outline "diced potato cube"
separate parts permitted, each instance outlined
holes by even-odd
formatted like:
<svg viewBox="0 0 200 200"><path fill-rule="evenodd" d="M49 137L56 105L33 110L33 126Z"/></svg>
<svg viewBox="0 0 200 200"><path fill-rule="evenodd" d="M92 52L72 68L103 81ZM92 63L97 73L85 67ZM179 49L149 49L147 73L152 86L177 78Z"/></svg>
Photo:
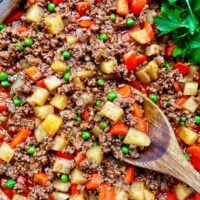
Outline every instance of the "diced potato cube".
<svg viewBox="0 0 200 200"><path fill-rule="evenodd" d="M64 28L64 24L61 16L59 13L54 13L49 15L45 18L44 22L45 26L47 29L49 33L53 34L57 34L61 32Z"/></svg>
<svg viewBox="0 0 200 200"><path fill-rule="evenodd" d="M115 69L116 71L117 65L117 61L114 59L111 59L101 62L100 67L101 71L105 73L105 74L109 74L114 73Z"/></svg>
<svg viewBox="0 0 200 200"><path fill-rule="evenodd" d="M85 199L83 194L80 194L76 195L71 195L69 200L85 200Z"/></svg>
<svg viewBox="0 0 200 200"><path fill-rule="evenodd" d="M86 155L87 159L95 162L98 164L101 164L103 160L103 152L101 146L96 146L94 147L93 147L86 151Z"/></svg>
<svg viewBox="0 0 200 200"><path fill-rule="evenodd" d="M71 183L74 184L85 184L87 181L88 180L84 177L83 172L76 168L71 172Z"/></svg>
<svg viewBox="0 0 200 200"><path fill-rule="evenodd" d="M43 11L44 12L42 8L36 4L34 5L32 5L27 11L26 16L26 20L30 22L37 23L41 21L43 15Z"/></svg>
<svg viewBox="0 0 200 200"><path fill-rule="evenodd" d="M95 72L94 71L86 70L81 70L83 71L78 71L77 74L78 77L83 78L89 78L94 76L95 74Z"/></svg>
<svg viewBox="0 0 200 200"><path fill-rule="evenodd" d="M130 36L139 43L141 44L145 44L151 41L150 40L150 39L146 30L145 29L141 29L143 30L140 30L133 32L130 33Z"/></svg>
<svg viewBox="0 0 200 200"><path fill-rule="evenodd" d="M62 151L67 145L67 140L61 136L56 136L53 143L52 150L58 151Z"/></svg>
<svg viewBox="0 0 200 200"><path fill-rule="evenodd" d="M43 120L50 114L53 114L54 112L54 107L51 105L46 105L42 106L38 106L34 107L34 109L35 117L36 117Z"/></svg>
<svg viewBox="0 0 200 200"><path fill-rule="evenodd" d="M46 78L44 81L46 86L49 91L53 91L57 89L62 83L62 81L55 76L53 76Z"/></svg>
<svg viewBox="0 0 200 200"><path fill-rule="evenodd" d="M55 107L60 110L64 110L67 106L68 102L68 97L65 95L58 95L58 94L54 96L50 102L50 104L54 106Z"/></svg>
<svg viewBox="0 0 200 200"><path fill-rule="evenodd" d="M116 197L115 195L115 200L128 200L128 195L124 189L120 188L117 188L115 189L115 193Z"/></svg>
<svg viewBox="0 0 200 200"><path fill-rule="evenodd" d="M194 113L198 107L199 105L193 96L191 96L183 105L182 107L192 113Z"/></svg>
<svg viewBox="0 0 200 200"><path fill-rule="evenodd" d="M185 127L181 127L179 130L179 136L183 142L189 145L190 145L194 144L198 137L198 134L195 132Z"/></svg>
<svg viewBox="0 0 200 200"><path fill-rule="evenodd" d="M197 95L198 91L198 82L187 82L186 84L185 82L183 94L186 95L195 95L193 96Z"/></svg>
<svg viewBox="0 0 200 200"><path fill-rule="evenodd" d="M148 64L145 68L146 72L147 72L151 79L152 80L156 80L158 77L159 68L158 70L158 65L154 60L148 63Z"/></svg>
<svg viewBox="0 0 200 200"><path fill-rule="evenodd" d="M60 192L53 192L52 194L55 200L65 200L69 199L69 194L64 193Z"/></svg>
<svg viewBox="0 0 200 200"><path fill-rule="evenodd" d="M36 118L35 121L35 126L38 127L39 127L39 126L41 123L42 122L41 119Z"/></svg>
<svg viewBox="0 0 200 200"><path fill-rule="evenodd" d="M124 113L123 109L111 102L106 102L106 103L103 107L101 111L101 114L108 118L109 119L115 122L119 121L119 120L124 114Z"/></svg>
<svg viewBox="0 0 200 200"><path fill-rule="evenodd" d="M34 133L36 138L37 142L42 143L44 142L46 137L47 137L47 135L41 128L41 126L39 126L35 131Z"/></svg>
<svg viewBox="0 0 200 200"><path fill-rule="evenodd" d="M135 73L138 80L142 82L143 83L150 83L151 81L151 79L148 73L147 73L145 68L140 70L139 70Z"/></svg>
<svg viewBox="0 0 200 200"><path fill-rule="evenodd" d="M128 144L136 145L140 146L144 146L145 147L150 145L151 141L151 140L147 134L140 131L136 129L132 128L130 128L127 135L125 137L123 141L123 143Z"/></svg>
<svg viewBox="0 0 200 200"><path fill-rule="evenodd" d="M25 200L28 199L24 196L17 194L15 194L12 199L13 200Z"/></svg>
<svg viewBox="0 0 200 200"><path fill-rule="evenodd" d="M6 162L9 163L11 160L15 152L15 150L11 148L11 146L7 143L5 142L4 141L0 147L0 158Z"/></svg>
<svg viewBox="0 0 200 200"><path fill-rule="evenodd" d="M155 197L154 193L149 190L145 188L144 190L144 194L145 200L155 200Z"/></svg>
<svg viewBox="0 0 200 200"><path fill-rule="evenodd" d="M145 55L150 56L155 55L159 55L160 51L160 46L156 44L152 44L152 45L146 47L145 51Z"/></svg>
<svg viewBox="0 0 200 200"><path fill-rule="evenodd" d="M130 191L130 196L132 200L145 200L144 197L144 183L139 181L134 181L131 186Z"/></svg>
<svg viewBox="0 0 200 200"><path fill-rule="evenodd" d="M72 166L74 162L73 160L69 160L62 158L56 158L53 168L53 171L56 172L61 173L65 173L69 174L70 172L71 166Z"/></svg>
<svg viewBox="0 0 200 200"><path fill-rule="evenodd" d="M99 126L95 125L91 131L96 137L99 137L103 132L101 128Z"/></svg>
<svg viewBox="0 0 200 200"><path fill-rule="evenodd" d="M192 192L190 189L185 186L181 184L179 184L175 186L175 192L177 199L178 200L184 200L188 197L189 197Z"/></svg>
<svg viewBox="0 0 200 200"><path fill-rule="evenodd" d="M42 122L41 127L43 131L52 136L54 136L61 126L62 126L63 122L62 118L54 114L49 114L46 119Z"/></svg>
<svg viewBox="0 0 200 200"><path fill-rule="evenodd" d="M67 35L66 37L67 43L68 45L72 45L77 43L78 41L78 37L73 35Z"/></svg>
<svg viewBox="0 0 200 200"><path fill-rule="evenodd" d="M59 191L64 192L68 192L69 189L71 185L70 182L66 182L66 183L59 180L55 180L53 183L53 187Z"/></svg>
<svg viewBox="0 0 200 200"><path fill-rule="evenodd" d="M56 72L65 72L66 70L67 65L66 64L64 61L56 60L57 61L53 61L53 63L51 65L52 70L54 70Z"/></svg>
<svg viewBox="0 0 200 200"><path fill-rule="evenodd" d="M49 92L45 89L40 87L37 87L34 91L30 99L30 101L34 104L41 106L43 106L46 102L49 96Z"/></svg>
<svg viewBox="0 0 200 200"><path fill-rule="evenodd" d="M84 86L82 82L79 77L75 77L77 78L73 79L73 84L81 90L85 89L84 88Z"/></svg>
<svg viewBox="0 0 200 200"><path fill-rule="evenodd" d="M83 93L80 98L83 100L84 104L92 104L94 102L94 98L92 94L87 93Z"/></svg>

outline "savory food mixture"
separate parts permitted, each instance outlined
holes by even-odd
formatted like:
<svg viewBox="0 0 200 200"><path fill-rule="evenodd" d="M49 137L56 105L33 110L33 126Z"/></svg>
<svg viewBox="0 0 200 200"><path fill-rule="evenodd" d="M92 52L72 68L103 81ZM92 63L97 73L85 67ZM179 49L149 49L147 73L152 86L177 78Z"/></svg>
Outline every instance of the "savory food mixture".
<svg viewBox="0 0 200 200"><path fill-rule="evenodd" d="M130 157L136 159L151 146L151 140L148 134L148 124L144 114L143 99L135 93L134 89L139 90L162 109L173 127L186 160L190 161L196 170L200 172L200 66L200 59L199 50L200 44L199 27L199 17L197 13L200 9L199 3L185 1L181 3L176 0L165 1L162 5L150 0L34 0L22 1L20 7L14 11L10 15L0 26L0 199L25 200L174 200L200 200L200 195L185 184L169 176L131 166L122 161L124 157Z"/></svg>

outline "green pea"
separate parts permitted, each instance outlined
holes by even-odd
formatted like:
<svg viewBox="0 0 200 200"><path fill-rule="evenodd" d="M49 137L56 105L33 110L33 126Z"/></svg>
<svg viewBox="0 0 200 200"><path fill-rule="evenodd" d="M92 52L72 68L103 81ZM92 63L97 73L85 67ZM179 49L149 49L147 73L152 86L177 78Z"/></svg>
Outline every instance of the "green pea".
<svg viewBox="0 0 200 200"><path fill-rule="evenodd" d="M5 31L7 28L8 27L4 24L0 23L0 31Z"/></svg>
<svg viewBox="0 0 200 200"><path fill-rule="evenodd" d="M67 67L66 70L66 72L71 72L71 67Z"/></svg>
<svg viewBox="0 0 200 200"><path fill-rule="evenodd" d="M0 75L0 81L4 81L8 79L8 77L7 73L3 72L1 72Z"/></svg>
<svg viewBox="0 0 200 200"><path fill-rule="evenodd" d="M149 97L150 100L155 103L158 101L158 96L155 94L150 94Z"/></svg>
<svg viewBox="0 0 200 200"><path fill-rule="evenodd" d="M107 98L109 101L114 101L117 97L117 93L113 91L112 91L108 93Z"/></svg>
<svg viewBox="0 0 200 200"><path fill-rule="evenodd" d="M96 101L96 106L99 107L101 106L101 101L99 100Z"/></svg>
<svg viewBox="0 0 200 200"><path fill-rule="evenodd" d="M13 188L14 188L14 187L16 183L17 182L13 179L9 179L6 184L7 188L11 188L9 189Z"/></svg>
<svg viewBox="0 0 200 200"><path fill-rule="evenodd" d="M68 51L64 51L61 53L62 57L66 60L69 60L71 57L71 53Z"/></svg>
<svg viewBox="0 0 200 200"><path fill-rule="evenodd" d="M17 42L16 46L17 46L20 51L23 51L24 50L24 46L21 42Z"/></svg>
<svg viewBox="0 0 200 200"><path fill-rule="evenodd" d="M126 25L127 27L131 27L135 25L135 20L131 18L128 18L126 21Z"/></svg>
<svg viewBox="0 0 200 200"><path fill-rule="evenodd" d="M102 78L98 78L100 79L97 79L97 85L100 86L104 84L105 82L106 81Z"/></svg>
<svg viewBox="0 0 200 200"><path fill-rule="evenodd" d="M170 107L171 106L171 102L172 101L168 100L166 102L166 107Z"/></svg>
<svg viewBox="0 0 200 200"><path fill-rule="evenodd" d="M116 15L113 13L112 13L109 18L110 20L110 21L114 22L116 19Z"/></svg>
<svg viewBox="0 0 200 200"><path fill-rule="evenodd" d="M187 161L190 160L190 155L187 153L182 154L184 155L184 157Z"/></svg>
<svg viewBox="0 0 200 200"><path fill-rule="evenodd" d="M13 101L16 107L17 106L21 106L23 102L21 98L17 97L16 96L13 100Z"/></svg>
<svg viewBox="0 0 200 200"><path fill-rule="evenodd" d="M180 119L180 121L185 122L187 121L187 118L184 116L183 115Z"/></svg>
<svg viewBox="0 0 200 200"><path fill-rule="evenodd" d="M200 115L196 115L194 118L194 120L195 124L199 125L200 123Z"/></svg>
<svg viewBox="0 0 200 200"><path fill-rule="evenodd" d="M60 181L65 183L69 181L69 175L67 174L62 174L60 177Z"/></svg>
<svg viewBox="0 0 200 200"><path fill-rule="evenodd" d="M182 121L179 122L180 126L184 126L186 123Z"/></svg>
<svg viewBox="0 0 200 200"><path fill-rule="evenodd" d="M101 33L98 37L98 39L102 41L102 42L106 42L108 40L108 36L104 33Z"/></svg>
<svg viewBox="0 0 200 200"><path fill-rule="evenodd" d="M32 155L36 152L36 147L34 146L30 146L27 151L27 154Z"/></svg>
<svg viewBox="0 0 200 200"><path fill-rule="evenodd" d="M15 95L14 91L11 91L10 94L11 97L15 96Z"/></svg>
<svg viewBox="0 0 200 200"><path fill-rule="evenodd" d="M81 136L83 140L87 140L91 138L91 133L88 131L83 131L81 135Z"/></svg>
<svg viewBox="0 0 200 200"><path fill-rule="evenodd" d="M4 81L2 81L1 84L2 87L7 88L11 86L10 82L6 80Z"/></svg>
<svg viewBox="0 0 200 200"><path fill-rule="evenodd" d="M104 121L105 122L101 122L100 125L101 129L104 129L108 127L108 123Z"/></svg>
<svg viewBox="0 0 200 200"><path fill-rule="evenodd" d="M177 47L173 50L172 54L174 58L175 57L179 56L183 54L183 49L179 47Z"/></svg>
<svg viewBox="0 0 200 200"><path fill-rule="evenodd" d="M51 3L48 3L47 8L48 11L50 12L54 12L56 7L55 4Z"/></svg>
<svg viewBox="0 0 200 200"><path fill-rule="evenodd" d="M167 69L171 68L172 64L171 63L167 63L163 66Z"/></svg>
<svg viewBox="0 0 200 200"><path fill-rule="evenodd" d="M32 38L25 38L24 42L25 46L30 47L32 46L34 42Z"/></svg>
<svg viewBox="0 0 200 200"><path fill-rule="evenodd" d="M65 81L69 81L71 76L71 72L68 72L64 74L64 79Z"/></svg>
<svg viewBox="0 0 200 200"><path fill-rule="evenodd" d="M124 155L125 153L125 155L128 154L129 154L130 150L128 146L127 145L123 145L121 148L121 149Z"/></svg>
<svg viewBox="0 0 200 200"><path fill-rule="evenodd" d="M78 116L76 119L77 122L80 123L82 122L82 118Z"/></svg>

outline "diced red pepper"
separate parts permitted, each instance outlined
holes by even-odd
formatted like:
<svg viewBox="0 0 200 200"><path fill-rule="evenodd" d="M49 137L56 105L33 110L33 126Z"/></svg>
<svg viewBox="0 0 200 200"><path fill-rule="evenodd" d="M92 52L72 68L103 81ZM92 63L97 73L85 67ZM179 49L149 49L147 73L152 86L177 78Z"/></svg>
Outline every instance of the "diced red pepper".
<svg viewBox="0 0 200 200"><path fill-rule="evenodd" d="M197 157L192 155L190 158L190 160L192 164L197 171L200 171L200 159Z"/></svg>
<svg viewBox="0 0 200 200"><path fill-rule="evenodd" d="M94 174L96 173L92 174L89 180L86 184L86 188L90 190L94 190L98 188L101 184L103 181L102 175L100 174Z"/></svg>
<svg viewBox="0 0 200 200"><path fill-rule="evenodd" d="M75 162L77 167L79 168L81 163L86 157L83 153L82 154L81 152L77 154L75 158Z"/></svg>
<svg viewBox="0 0 200 200"><path fill-rule="evenodd" d="M111 135L115 136L120 135L126 135L128 133L128 129L126 125L122 122L118 122L114 124L110 129L110 131Z"/></svg>
<svg viewBox="0 0 200 200"><path fill-rule="evenodd" d="M45 84L44 79L37 81L37 86L42 88L46 89L46 85Z"/></svg>
<svg viewBox="0 0 200 200"><path fill-rule="evenodd" d="M11 12L11 14L6 18L4 22L5 24L9 23L13 23L11 22L18 20L23 14L24 16L25 11L23 10L13 10L15 11Z"/></svg>
<svg viewBox="0 0 200 200"><path fill-rule="evenodd" d="M76 4L76 9L78 13L82 16L86 14L86 11L90 10L90 4L86 2L80 2Z"/></svg>
<svg viewBox="0 0 200 200"><path fill-rule="evenodd" d="M167 200L177 200L176 196L173 192L169 192L165 195L167 196Z"/></svg>
<svg viewBox="0 0 200 200"><path fill-rule="evenodd" d="M176 45L172 45L168 47L167 47L165 51L165 56L172 56L173 51L176 47Z"/></svg>
<svg viewBox="0 0 200 200"><path fill-rule="evenodd" d="M134 181L135 177L134 167L132 166L128 167L128 169L126 171L125 181L124 182L128 184L132 183Z"/></svg>
<svg viewBox="0 0 200 200"><path fill-rule="evenodd" d="M14 195L14 193L13 189L4 189L3 191L6 196L10 199L12 199Z"/></svg>
<svg viewBox="0 0 200 200"><path fill-rule="evenodd" d="M4 140L4 137L1 133L0 135L0 142L1 144Z"/></svg>
<svg viewBox="0 0 200 200"><path fill-rule="evenodd" d="M200 159L200 145L192 145L188 147L186 151L188 153Z"/></svg>
<svg viewBox="0 0 200 200"><path fill-rule="evenodd" d="M147 85L140 82L136 80L137 81L130 82L129 84L136 89L143 92L143 93L147 93Z"/></svg>
<svg viewBox="0 0 200 200"><path fill-rule="evenodd" d="M81 114L82 119L86 120L87 119L89 118L89 113L88 109L85 109Z"/></svg>
<svg viewBox="0 0 200 200"><path fill-rule="evenodd" d="M131 6L131 11L137 16L141 15L140 14L143 10L143 9L147 3L147 1L145 0L133 0Z"/></svg>
<svg viewBox="0 0 200 200"><path fill-rule="evenodd" d="M82 28L89 28L96 23L92 20L82 20L80 21L79 22L79 26Z"/></svg>
<svg viewBox="0 0 200 200"><path fill-rule="evenodd" d="M137 57L134 51L130 51L123 56L124 64L125 64L127 69L129 72L133 70L137 67Z"/></svg>
<svg viewBox="0 0 200 200"><path fill-rule="evenodd" d="M53 3L57 5L60 3L62 3L66 1L64 0L53 0Z"/></svg>
<svg viewBox="0 0 200 200"><path fill-rule="evenodd" d="M150 40L152 41L154 38L154 32L152 26L149 22L145 22L144 25L144 29L146 30Z"/></svg>
<svg viewBox="0 0 200 200"><path fill-rule="evenodd" d="M146 55L140 55L138 56L137 57L137 65L142 64L148 61L148 59Z"/></svg>
<svg viewBox="0 0 200 200"><path fill-rule="evenodd" d="M70 194L73 195L79 194L79 191L76 184L72 184L70 188Z"/></svg>
<svg viewBox="0 0 200 200"><path fill-rule="evenodd" d="M5 103L1 103L0 101L0 112L6 111L7 109L7 107Z"/></svg>
<svg viewBox="0 0 200 200"><path fill-rule="evenodd" d="M188 74L190 69L189 65L186 64L181 62L176 63L173 67L173 69L178 69L182 75L187 75Z"/></svg>
<svg viewBox="0 0 200 200"><path fill-rule="evenodd" d="M75 159L74 158L74 156L70 154L63 153L59 151L57 151L56 154L58 157L63 158L69 160Z"/></svg>
<svg viewBox="0 0 200 200"><path fill-rule="evenodd" d="M200 200L200 193L199 193L195 195L195 200Z"/></svg>
<svg viewBox="0 0 200 200"><path fill-rule="evenodd" d="M49 194L48 197L49 200L55 200L55 199L52 194Z"/></svg>

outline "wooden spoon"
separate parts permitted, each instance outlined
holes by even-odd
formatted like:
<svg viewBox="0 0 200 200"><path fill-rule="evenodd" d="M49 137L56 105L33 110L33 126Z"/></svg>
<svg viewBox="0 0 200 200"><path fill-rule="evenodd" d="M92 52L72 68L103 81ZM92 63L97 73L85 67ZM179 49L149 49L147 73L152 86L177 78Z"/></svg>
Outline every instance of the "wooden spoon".
<svg viewBox="0 0 200 200"><path fill-rule="evenodd" d="M134 91L138 94L143 97L144 101L144 105L145 115L149 124L149 129L148 134L151 138L152 142L150 147L146 151L142 152L139 159L124 158L124 161L130 164L140 167L160 172L166 174L170 175L182 181L191 187L198 192L200 192L200 175L193 167L183 156L183 154L176 139L175 134L168 120L161 110L160 110L158 106L154 104L151 100L142 94L138 91Z"/></svg>

